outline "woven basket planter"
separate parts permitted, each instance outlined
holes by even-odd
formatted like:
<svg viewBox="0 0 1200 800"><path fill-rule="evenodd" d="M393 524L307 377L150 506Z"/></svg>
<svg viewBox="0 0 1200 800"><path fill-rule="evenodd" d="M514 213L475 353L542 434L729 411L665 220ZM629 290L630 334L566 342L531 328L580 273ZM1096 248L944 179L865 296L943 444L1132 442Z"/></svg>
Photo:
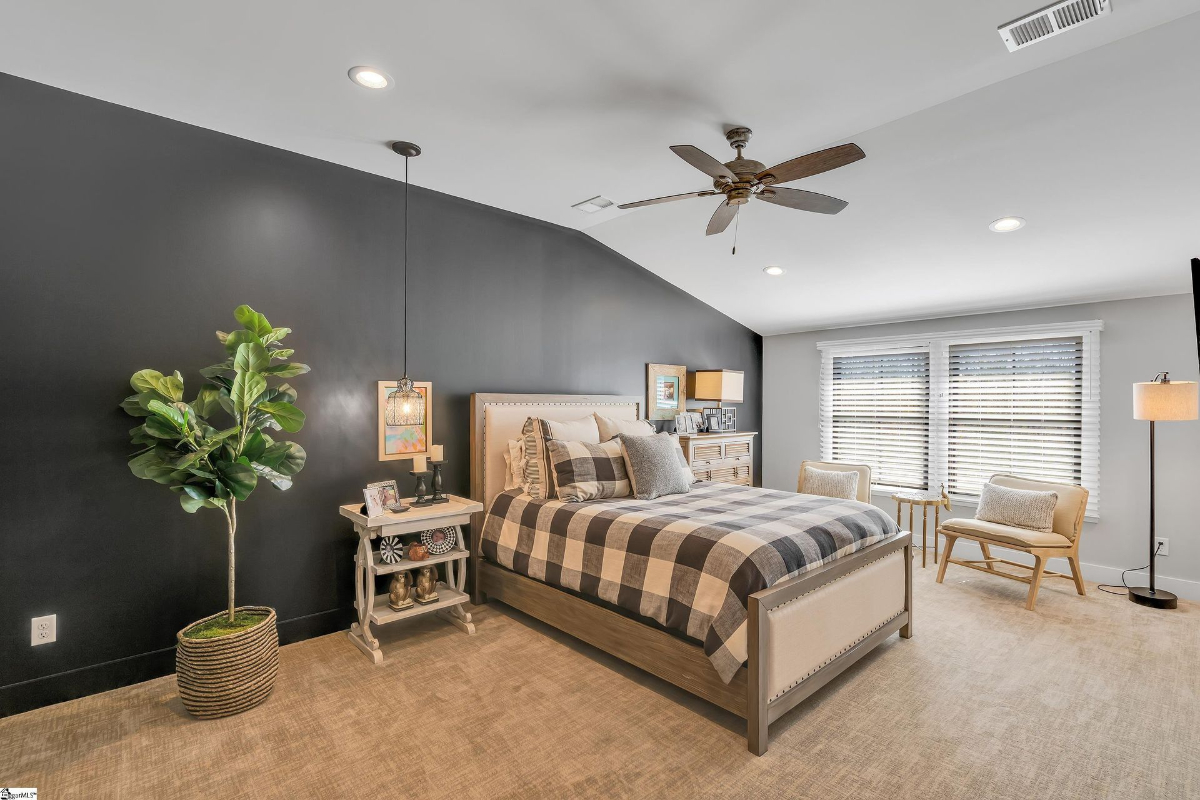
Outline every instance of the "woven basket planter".
<svg viewBox="0 0 1200 800"><path fill-rule="evenodd" d="M221 612L193 623L177 633L177 680L179 693L185 708L196 718L212 719L233 715L254 707L265 701L273 688L278 670L278 638L275 612L272 608L249 606L236 609L241 612L266 613L264 620L255 626L236 633L209 639L186 639L183 631L228 613Z"/></svg>

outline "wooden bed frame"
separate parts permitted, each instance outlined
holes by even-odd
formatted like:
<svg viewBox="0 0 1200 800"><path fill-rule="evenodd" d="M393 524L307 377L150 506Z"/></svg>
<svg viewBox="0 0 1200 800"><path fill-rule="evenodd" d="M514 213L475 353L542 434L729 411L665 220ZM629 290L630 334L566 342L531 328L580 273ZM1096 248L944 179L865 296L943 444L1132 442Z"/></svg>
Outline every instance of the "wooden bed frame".
<svg viewBox="0 0 1200 800"><path fill-rule="evenodd" d="M551 586L485 561L480 550L483 513L474 515L470 562L471 601L477 605L494 598L747 720L747 748L757 756L767 752L769 724L814 693L895 632L905 639L912 636L911 536L907 531L751 595L748 610L748 662L727 685L720 679L702 647ZM472 498L488 506L497 489L494 474L489 481L488 468L496 469L497 442L515 438L511 420L533 414L566 421L595 411L632 419L640 417L641 397L593 395L472 394L471 401ZM488 408L508 414L501 431L488 430ZM779 682L794 677L781 689ZM838 624L829 624L833 614Z"/></svg>

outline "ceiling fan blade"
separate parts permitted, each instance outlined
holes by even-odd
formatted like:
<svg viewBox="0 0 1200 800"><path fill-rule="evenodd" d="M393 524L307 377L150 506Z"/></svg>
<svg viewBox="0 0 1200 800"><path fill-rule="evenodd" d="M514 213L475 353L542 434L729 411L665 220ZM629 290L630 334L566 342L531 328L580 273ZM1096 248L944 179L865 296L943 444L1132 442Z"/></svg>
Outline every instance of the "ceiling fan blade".
<svg viewBox="0 0 1200 800"><path fill-rule="evenodd" d="M706 235L712 235L721 233L726 229L736 216L739 208L737 205L732 205L727 202L723 202L715 211L708 224L706 231Z"/></svg>
<svg viewBox="0 0 1200 800"><path fill-rule="evenodd" d="M713 178L726 180L732 183L737 179L725 165L703 151L691 145L674 145L669 148L677 155L691 165Z"/></svg>
<svg viewBox="0 0 1200 800"><path fill-rule="evenodd" d="M781 184L818 174L847 165L864 158L865 154L858 145L851 143L830 148L795 158L765 170L757 175L757 179L769 184Z"/></svg>
<svg viewBox="0 0 1200 800"><path fill-rule="evenodd" d="M837 198L813 192L782 187L773 187L757 195L759 199L778 205L794 209L826 214L837 214L847 206L848 202Z"/></svg>
<svg viewBox="0 0 1200 800"><path fill-rule="evenodd" d="M693 192L661 197L617 205L619 209L625 209L634 208L689 198L716 195L716 191L711 190L707 191Z"/></svg>

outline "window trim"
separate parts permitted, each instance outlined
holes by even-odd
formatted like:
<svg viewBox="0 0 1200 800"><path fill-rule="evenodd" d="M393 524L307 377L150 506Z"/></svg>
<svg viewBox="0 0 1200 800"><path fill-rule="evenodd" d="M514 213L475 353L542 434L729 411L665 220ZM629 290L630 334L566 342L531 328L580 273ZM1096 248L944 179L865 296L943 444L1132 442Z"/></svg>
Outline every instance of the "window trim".
<svg viewBox="0 0 1200 800"><path fill-rule="evenodd" d="M1084 484L1090 493L1085 519L1093 522L1099 520L1101 398L1099 334L1105 329L1101 320L1010 326L820 341L816 345L821 357L821 372L818 382L821 458L830 457L832 412L829 402L832 388L825 385L824 378L835 356L850 356L897 352L928 351L930 391L929 403L930 437L928 472L931 488L935 489L945 478L949 423L946 396L949 386L949 350L951 345L1003 342L1064 336L1080 336L1083 341L1083 392L1082 405L1085 433L1082 444ZM951 494L953 501L970 506L977 505L978 496ZM890 492L896 488L873 483L871 491Z"/></svg>

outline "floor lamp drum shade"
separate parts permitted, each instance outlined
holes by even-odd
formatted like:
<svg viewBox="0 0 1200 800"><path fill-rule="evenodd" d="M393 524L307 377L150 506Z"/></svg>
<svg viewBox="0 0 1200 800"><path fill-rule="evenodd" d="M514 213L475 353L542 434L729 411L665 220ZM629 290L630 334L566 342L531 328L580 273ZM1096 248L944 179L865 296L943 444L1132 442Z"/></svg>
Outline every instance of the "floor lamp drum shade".
<svg viewBox="0 0 1200 800"><path fill-rule="evenodd" d="M1164 381L1133 383L1133 398L1134 418L1138 420L1153 421L1177 421L1196 420L1200 415L1200 394L1197 383L1192 381Z"/></svg>
<svg viewBox="0 0 1200 800"><path fill-rule="evenodd" d="M693 377L692 398L701 401L709 401L739 403L743 402L743 393L744 375L742 371L728 370L696 370Z"/></svg>

